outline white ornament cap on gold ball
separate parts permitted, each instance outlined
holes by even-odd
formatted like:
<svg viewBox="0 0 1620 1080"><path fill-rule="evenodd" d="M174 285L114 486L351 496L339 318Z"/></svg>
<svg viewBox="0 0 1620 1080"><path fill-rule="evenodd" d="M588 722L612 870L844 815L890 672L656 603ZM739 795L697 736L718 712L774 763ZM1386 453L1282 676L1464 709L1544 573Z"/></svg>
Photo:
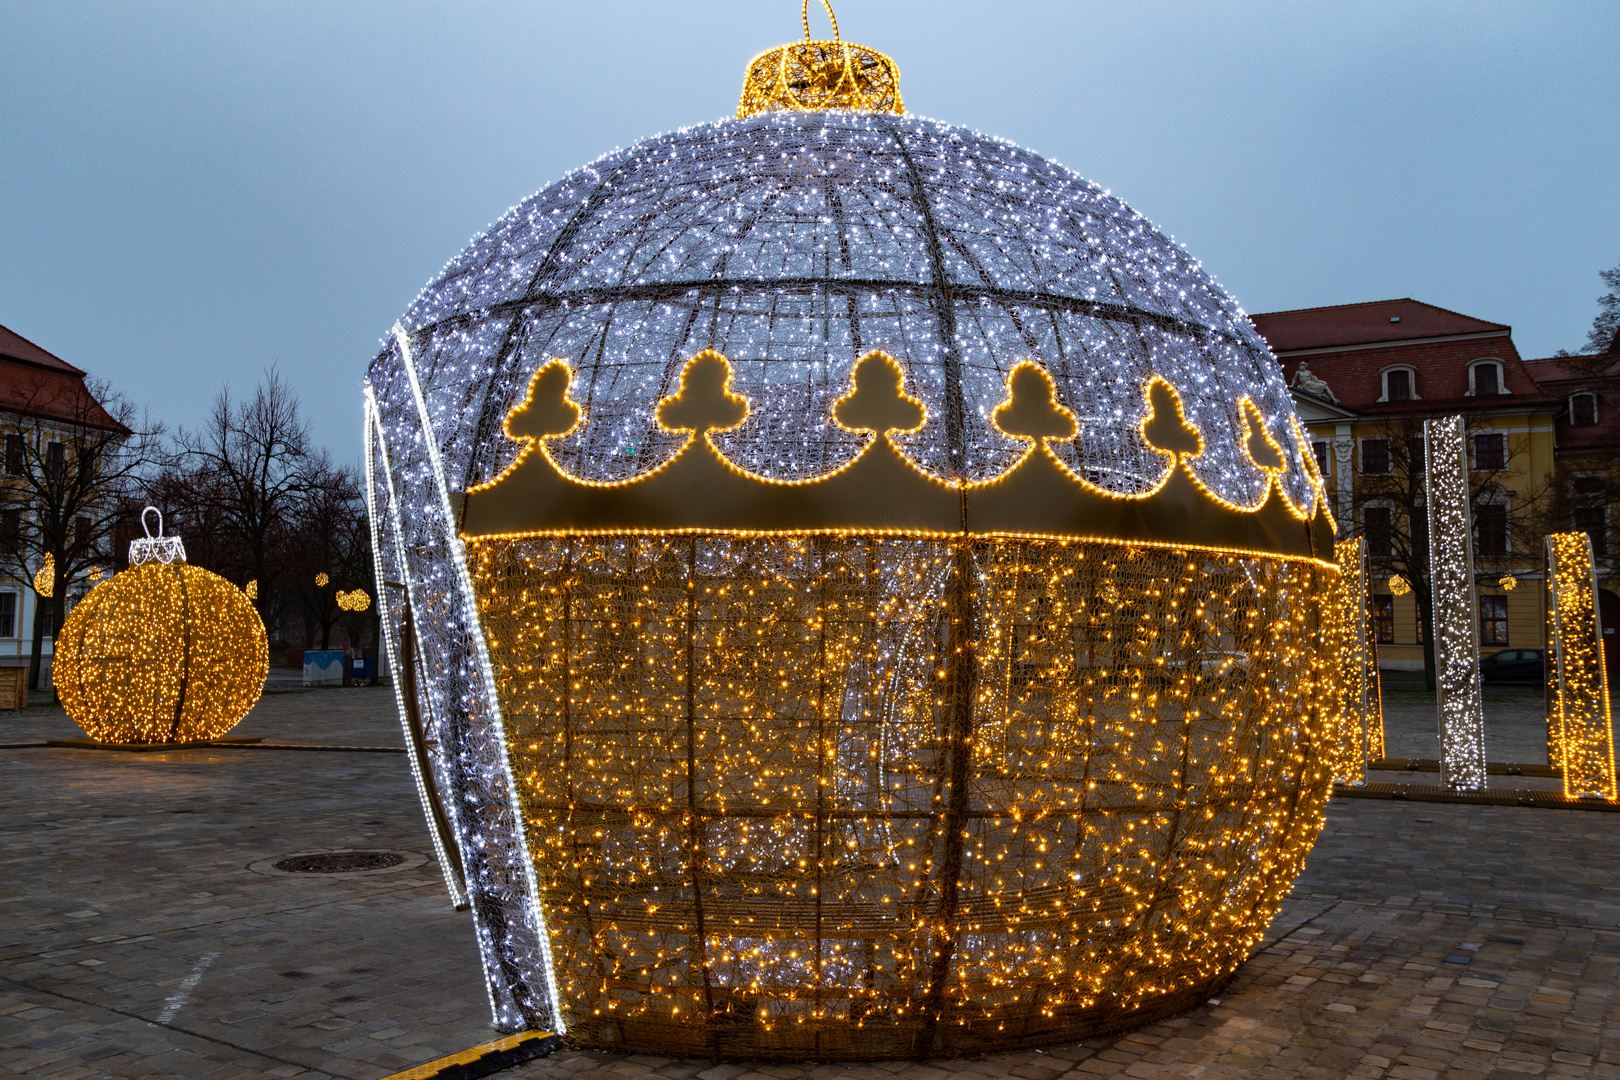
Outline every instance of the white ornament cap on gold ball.
<svg viewBox="0 0 1620 1080"><path fill-rule="evenodd" d="M148 506L142 511L141 522L146 535L131 542L129 550L129 563L131 567L154 561L167 565L175 562L186 563L186 555L183 543L179 536L163 536L163 515L156 507ZM155 514L157 518L157 532L155 536L147 520L148 514Z"/></svg>

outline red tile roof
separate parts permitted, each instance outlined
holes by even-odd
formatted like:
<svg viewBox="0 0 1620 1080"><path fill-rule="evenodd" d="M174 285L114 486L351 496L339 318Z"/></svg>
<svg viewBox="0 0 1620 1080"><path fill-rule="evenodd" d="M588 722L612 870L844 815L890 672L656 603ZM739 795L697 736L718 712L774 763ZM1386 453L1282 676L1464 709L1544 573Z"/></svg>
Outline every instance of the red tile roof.
<svg viewBox="0 0 1620 1080"><path fill-rule="evenodd" d="M96 428L128 434L129 430L109 414L84 383L85 373L5 327L0 325L0 410L72 423L81 423Z"/></svg>
<svg viewBox="0 0 1620 1080"><path fill-rule="evenodd" d="M37 345L6 327L0 325L0 357L21 360L55 370L83 376L85 372L69 364Z"/></svg>
<svg viewBox="0 0 1620 1080"><path fill-rule="evenodd" d="M1511 331L1507 325L1488 322L1408 298L1257 314L1250 318L1275 353L1474 334Z"/></svg>

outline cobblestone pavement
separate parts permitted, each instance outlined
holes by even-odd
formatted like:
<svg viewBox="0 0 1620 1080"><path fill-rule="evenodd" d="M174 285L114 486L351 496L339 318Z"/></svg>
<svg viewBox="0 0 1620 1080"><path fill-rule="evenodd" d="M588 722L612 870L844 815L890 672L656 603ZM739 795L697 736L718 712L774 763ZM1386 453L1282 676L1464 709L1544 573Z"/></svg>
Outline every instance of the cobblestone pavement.
<svg viewBox="0 0 1620 1080"><path fill-rule="evenodd" d="M467 915L448 909L403 755L219 749L150 754L39 748L0 751L0 1075L48 1078L289 1076L373 1078L492 1038ZM1211 1004L1122 1036L1029 1052L947 1062L801 1066L727 1064L569 1051L501 1075L581 1080L885 1080L941 1080L948 1072L980 1077L1386 1077L1403 1080L1592 1076L1620 1080L1620 814L1338 799L1306 871L1263 947ZM236 733L276 741L398 746L391 692L366 688L269 695ZM262 861L305 850L374 847L413 855L401 868L363 874L293 875L262 868ZM0 743L78 734L56 708L0 715ZM1433 702L1393 695L1386 711L1394 740L1432 732ZM1535 735L1538 701L1507 701L1492 759Z"/></svg>
<svg viewBox="0 0 1620 1080"><path fill-rule="evenodd" d="M1487 757L1490 761L1535 764L1546 764L1546 727L1543 691L1540 687L1500 686L1491 685L1484 688L1484 720ZM1434 696L1398 686L1386 687L1384 695L1386 750L1388 756L1399 758L1435 758L1438 753L1438 726Z"/></svg>

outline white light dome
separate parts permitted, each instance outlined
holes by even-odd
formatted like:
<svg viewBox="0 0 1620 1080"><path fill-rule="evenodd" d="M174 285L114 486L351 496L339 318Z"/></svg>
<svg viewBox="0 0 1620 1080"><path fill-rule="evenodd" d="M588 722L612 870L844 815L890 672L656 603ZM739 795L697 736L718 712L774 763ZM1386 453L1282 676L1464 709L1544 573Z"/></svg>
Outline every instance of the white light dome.
<svg viewBox="0 0 1620 1080"><path fill-rule="evenodd" d="M671 390L686 359L705 347L723 352L734 365L734 389L752 403L749 423L715 440L733 461L763 475L792 480L823 474L855 456L863 439L829 422L831 402L847 390L850 368L869 349L894 355L936 422L896 440L916 463L941 478L981 481L1004 472L1024 450L989 424L1011 368L1035 358L1053 375L1059 399L1081 422L1077 440L1053 447L1071 467L1107 489L1136 492L1159 477L1164 462L1137 435L1145 381L1155 373L1174 385L1207 445L1194 470L1217 495L1245 505L1265 496L1265 475L1242 457L1239 397L1252 397L1289 460L1282 482L1295 503L1308 506L1313 492L1288 421L1293 412L1280 371L1244 314L1187 253L1119 200L1060 166L1003 141L934 121L882 114L775 112L661 135L607 156L526 200L470 245L417 300L405 318L452 490L489 479L509 463L518 446L487 438L548 358L565 358L577 373L572 391L590 418L551 452L573 474L593 480L626 480L668 460L683 440L656 427L651 407ZM393 364L385 353L373 375L385 376Z"/></svg>

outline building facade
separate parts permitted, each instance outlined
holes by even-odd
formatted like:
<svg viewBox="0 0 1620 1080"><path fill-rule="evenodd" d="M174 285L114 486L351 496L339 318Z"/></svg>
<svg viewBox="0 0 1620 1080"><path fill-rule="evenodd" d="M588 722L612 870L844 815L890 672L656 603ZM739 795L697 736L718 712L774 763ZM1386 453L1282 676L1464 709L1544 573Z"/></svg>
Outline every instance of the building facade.
<svg viewBox="0 0 1620 1080"><path fill-rule="evenodd" d="M52 605L34 590L34 577L42 560L37 554L41 533L53 527L75 551L106 547L100 537L107 509L83 504L84 514L72 511L73 502L58 500L55 511L66 519L47 526L52 510L41 506L42 494L68 489L79 470L102 471L105 465L91 453L113 454L131 432L108 412L86 384L86 373L6 327L0 325L0 666L28 664L37 620L43 635L43 677L48 677L52 635ZM68 572L56 577L52 588L70 601L90 586L89 574ZM113 560L109 549L105 557L109 569Z"/></svg>
<svg viewBox="0 0 1620 1080"><path fill-rule="evenodd" d="M1360 535L1368 542L1381 668L1420 671L1424 666L1427 548L1422 427L1425 418L1464 414L1474 512L1477 611L1483 653L1543 646L1542 535L1578 528L1591 531L1613 627L1620 623L1610 552L1608 494L1620 480L1613 472L1620 443L1620 415L1602 405L1606 377L1589 358L1524 360L1513 343L1511 328L1407 298L1256 315L1252 319L1282 365L1333 500L1341 536Z"/></svg>

